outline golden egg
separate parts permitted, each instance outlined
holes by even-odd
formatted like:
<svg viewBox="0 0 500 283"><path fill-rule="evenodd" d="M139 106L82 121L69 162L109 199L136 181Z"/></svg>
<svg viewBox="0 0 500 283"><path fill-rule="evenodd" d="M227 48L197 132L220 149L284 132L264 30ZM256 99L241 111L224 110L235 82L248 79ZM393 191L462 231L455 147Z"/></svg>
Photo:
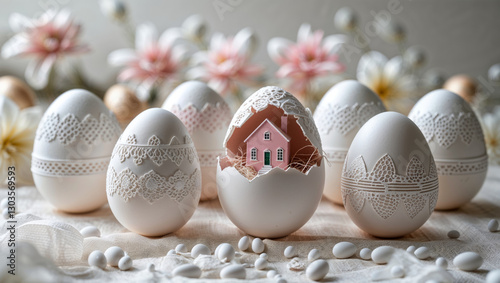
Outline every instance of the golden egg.
<svg viewBox="0 0 500 283"><path fill-rule="evenodd" d="M130 121L143 111L147 109L147 104L139 100L135 94L134 91L127 87L126 86L117 84L109 88L105 94L104 98L104 102L107 107L114 113L117 119L122 126L126 126Z"/></svg>
<svg viewBox="0 0 500 283"><path fill-rule="evenodd" d="M16 103L19 107L21 109L27 108L35 105L35 94L33 90L25 83L19 79L15 77L11 76L4 76L0 78L0 95L4 95Z"/></svg>
<svg viewBox="0 0 500 283"><path fill-rule="evenodd" d="M472 78L466 75L460 74L451 77L444 83L443 88L447 90L451 91L457 94L469 102L473 101L476 95L478 87L476 81Z"/></svg>

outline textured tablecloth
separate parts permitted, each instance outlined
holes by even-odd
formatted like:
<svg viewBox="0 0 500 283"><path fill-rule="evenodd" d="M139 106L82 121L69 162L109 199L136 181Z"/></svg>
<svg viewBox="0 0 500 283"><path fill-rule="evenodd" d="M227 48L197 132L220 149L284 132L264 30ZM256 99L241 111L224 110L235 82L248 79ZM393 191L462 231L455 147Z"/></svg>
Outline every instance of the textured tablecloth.
<svg viewBox="0 0 500 283"><path fill-rule="evenodd" d="M34 222L39 224L17 232L17 240L27 239L38 245L50 244L40 249L42 254L53 259L40 258L29 246L20 246L17 251L17 272L15 276L7 274L6 263L0 266L0 282L18 281L48 281L46 282L87 280L95 282L116 281L170 281L172 269L180 264L194 261L188 255L166 256L167 252L181 242L190 248L197 243L203 243L213 251L220 243L227 242L236 248L239 240L244 234L229 221L217 200L201 203L191 220L181 229L173 234L158 238L144 237L128 231L117 222L108 206L92 213L75 215L59 212L45 202L34 187L22 187L17 189L18 213L18 225L38 219L47 220ZM374 238L357 228L351 221L342 207L323 200L311 220L299 230L285 238L264 240L269 258L269 267L264 271L259 271L251 267L247 268L247 279L275 282L266 278L267 270L274 269L291 283L308 281L304 271L290 271L286 265L291 261L283 256L283 250L291 244L297 248L300 262L307 263L307 253L314 248L321 250L321 258L326 259L330 266L330 271L324 281L343 282L369 282L375 271L389 268L384 265L378 265L355 256L348 259L333 259L332 248L336 242L349 241L357 245L358 250L365 247L373 249L382 245L390 245L404 250L411 245L429 247L432 251L431 259L420 261L402 250L393 261L406 267L406 278L391 280L397 282L415 282L433 269L435 259L440 255L449 261L449 272L457 282L482 282L489 270L500 269L500 232L492 233L487 230L488 221L493 218L500 219L500 167L490 167L487 179L480 193L468 204L458 210L445 212L435 211L426 224L413 233L402 238L389 240ZM109 266L105 271L87 266L87 257L94 249L103 251L114 245L122 247L134 260L134 268L129 271L120 271ZM451 263L455 255L465 251L476 251L485 259L482 267L477 272L462 272ZM202 281L217 280L222 266L212 257L199 258L196 264L203 267ZM88 225L96 225L100 230L103 236L82 239L76 231ZM8 231L6 222L1 220L2 229L0 233L2 260L6 259ZM235 261L252 265L258 255L248 251L239 253ZM459 240L448 239L447 232L452 229L458 230L461 234ZM152 273L144 269L151 263L155 264L157 272ZM175 276L174 281L184 282L190 280ZM0 197L6 197L7 189L1 188ZM23 231L30 231L26 236Z"/></svg>

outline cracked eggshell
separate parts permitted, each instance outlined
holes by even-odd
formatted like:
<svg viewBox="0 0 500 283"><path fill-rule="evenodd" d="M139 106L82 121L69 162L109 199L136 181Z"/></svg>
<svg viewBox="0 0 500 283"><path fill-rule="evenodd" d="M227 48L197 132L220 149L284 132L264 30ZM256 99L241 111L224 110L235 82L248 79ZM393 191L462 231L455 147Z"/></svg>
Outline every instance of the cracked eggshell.
<svg viewBox="0 0 500 283"><path fill-rule="evenodd" d="M484 138L480 123L469 103L455 93L442 89L438 89L427 94L417 102L409 114L409 118L413 120L422 131L430 147L436 163L440 186L436 209L442 210L455 209L470 201L480 190L486 177L488 160Z"/></svg>
<svg viewBox="0 0 500 283"><path fill-rule="evenodd" d="M43 197L56 208L66 212L75 213L88 212L99 208L106 203L106 169L113 147L121 132L120 126L113 114L95 94L82 89L74 89L61 94L47 109L38 127L32 154L32 172L35 185Z"/></svg>
<svg viewBox="0 0 500 283"><path fill-rule="evenodd" d="M364 123L374 116L386 110L378 95L364 85L354 80L345 80L334 85L324 96L320 102L314 114L314 118L318 129L325 154L329 161L326 167L326 176L324 192L324 196L334 203L342 205L341 184L341 180L342 170L346 155L353 139L358 131Z"/></svg>
<svg viewBox="0 0 500 283"><path fill-rule="evenodd" d="M175 88L162 105L163 108L172 112L180 119L187 128L199 155L202 174L202 190L201 201L217 198L216 173L217 157L223 155L224 151L223 144L224 137L232 118L232 114L229 107L222 97L205 83L198 81L187 81Z"/></svg>
<svg viewBox="0 0 500 283"><path fill-rule="evenodd" d="M165 109L153 108L140 113L126 128L115 146L108 170L107 183L107 194L110 207L115 217L123 226L132 231L147 236L161 236L178 230L191 218L198 204L201 191L201 181L200 168L195 149L187 130L180 120L173 114Z"/></svg>
<svg viewBox="0 0 500 283"><path fill-rule="evenodd" d="M283 169L276 167L264 174L259 175L251 180L241 174L236 168L220 159L217 174L217 180L219 199L226 214L235 225L246 233L260 238L275 238L285 236L297 230L305 224L314 213L322 197L325 175L324 162L313 165L309 171L304 173L294 168ZM302 106L298 100L291 94L277 87L265 87L256 92L245 101L234 116L225 139L225 144L228 154L237 152L241 142L264 120L272 117L269 116L286 114L290 117L298 118L293 126L288 121L288 134L293 130L291 141L295 139L298 145L290 144L291 149L295 146L301 147L300 142L311 145L322 153L320 138L310 111Z"/></svg>

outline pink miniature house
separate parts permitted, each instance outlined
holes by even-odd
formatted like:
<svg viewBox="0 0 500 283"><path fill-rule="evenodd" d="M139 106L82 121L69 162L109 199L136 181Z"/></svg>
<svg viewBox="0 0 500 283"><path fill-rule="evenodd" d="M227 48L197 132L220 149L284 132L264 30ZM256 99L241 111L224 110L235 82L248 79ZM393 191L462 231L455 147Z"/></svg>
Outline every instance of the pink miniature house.
<svg viewBox="0 0 500 283"><path fill-rule="evenodd" d="M262 122L244 141L247 145L246 156L246 162L247 166L251 166L261 174L266 172L275 167L286 169L289 163L290 153L290 138L287 134L287 121L288 115L281 116L281 128L277 127L274 123L267 119Z"/></svg>

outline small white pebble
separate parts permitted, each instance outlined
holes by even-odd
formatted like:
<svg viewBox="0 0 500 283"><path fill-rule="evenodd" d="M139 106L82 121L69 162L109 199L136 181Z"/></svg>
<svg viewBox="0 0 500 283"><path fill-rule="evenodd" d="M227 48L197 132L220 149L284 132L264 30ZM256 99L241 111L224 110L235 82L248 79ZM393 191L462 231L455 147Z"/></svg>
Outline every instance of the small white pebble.
<svg viewBox="0 0 500 283"><path fill-rule="evenodd" d="M268 265L268 263L266 259L262 258L258 258L255 262L254 265L256 269L261 270L266 269Z"/></svg>
<svg viewBox="0 0 500 283"><path fill-rule="evenodd" d="M10 214L8 210L8 208L6 208L2 210L2 214L4 219L8 219L10 218Z"/></svg>
<svg viewBox="0 0 500 283"><path fill-rule="evenodd" d="M484 283L500 283L500 269L496 269L498 270L492 270L488 273L486 277L486 282Z"/></svg>
<svg viewBox="0 0 500 283"><path fill-rule="evenodd" d="M238 249L241 249L239 250L244 251L248 249L250 245L250 238L248 236L244 236L239 240L238 245Z"/></svg>
<svg viewBox="0 0 500 283"><path fill-rule="evenodd" d="M104 254L106 258L107 262L110 266L117 267L118 265L119 260L126 254L124 252L120 247L116 246L112 246L106 250Z"/></svg>
<svg viewBox="0 0 500 283"><path fill-rule="evenodd" d="M118 263L118 268L123 271L129 270L133 265L133 262L131 258L127 255L126 255L120 259Z"/></svg>
<svg viewBox="0 0 500 283"><path fill-rule="evenodd" d="M447 236L451 239L458 239L460 236L460 232L456 230L450 230L447 234Z"/></svg>
<svg viewBox="0 0 500 283"><path fill-rule="evenodd" d="M410 246L405 250L409 253L414 254L414 253L416 249L416 247L412 245Z"/></svg>
<svg viewBox="0 0 500 283"><path fill-rule="evenodd" d="M495 232L499 230L499 224L498 220L494 219L491 219L488 224L488 230L491 232Z"/></svg>
<svg viewBox="0 0 500 283"><path fill-rule="evenodd" d="M90 225L91 226L87 226L81 229L80 232L84 238L93 237L99 237L101 236L101 232L100 231L96 226Z"/></svg>
<svg viewBox="0 0 500 283"><path fill-rule="evenodd" d="M198 244L194 246L191 251L191 255L193 258L197 258L200 255L210 255L211 253L210 249L205 245L203 244Z"/></svg>
<svg viewBox="0 0 500 283"><path fill-rule="evenodd" d="M268 256L267 253L263 253L259 255L259 257L264 259L268 260Z"/></svg>
<svg viewBox="0 0 500 283"><path fill-rule="evenodd" d="M324 260L320 259L315 261L310 264L309 265L306 270L306 276L311 280L318 281L323 279L328 273L330 268L329 267L329 263Z"/></svg>
<svg viewBox="0 0 500 283"><path fill-rule="evenodd" d="M152 263L151 263L147 266L146 270L148 270L150 272L155 272L155 265Z"/></svg>
<svg viewBox="0 0 500 283"><path fill-rule="evenodd" d="M436 260L436 266L437 266L443 269L447 269L448 265L448 263L446 259L442 257L438 257Z"/></svg>
<svg viewBox="0 0 500 283"><path fill-rule="evenodd" d="M0 203L0 209L3 209L1 210L8 208L8 198L3 198Z"/></svg>
<svg viewBox="0 0 500 283"><path fill-rule="evenodd" d="M335 245L332 250L333 255L337 258L342 259L348 258L352 256L356 253L357 248L353 243L347 242L340 242L336 244Z"/></svg>
<svg viewBox="0 0 500 283"><path fill-rule="evenodd" d="M311 262L316 260L320 258L320 253L318 249L313 249L309 252L308 257L308 261L310 261Z"/></svg>
<svg viewBox="0 0 500 283"><path fill-rule="evenodd" d="M169 252L167 253L167 257L168 256L176 255L177 254L175 250L173 249L169 250Z"/></svg>
<svg viewBox="0 0 500 283"><path fill-rule="evenodd" d="M192 264L188 263L190 264L184 264L175 268L172 272L173 277L174 276L180 276L188 278L200 278L202 271L197 265Z"/></svg>
<svg viewBox="0 0 500 283"><path fill-rule="evenodd" d="M287 258L291 258L297 255L296 248L293 246L287 246L289 247L285 248L284 252L284 256Z"/></svg>
<svg viewBox="0 0 500 283"><path fill-rule="evenodd" d="M223 268L220 272L220 277L223 279L245 279L246 275L246 271L244 267L241 265L233 264Z"/></svg>
<svg viewBox="0 0 500 283"><path fill-rule="evenodd" d="M88 262L89 266L94 266L104 270L106 268L107 262L105 255L101 251L97 250L95 250L90 254L88 258Z"/></svg>
<svg viewBox="0 0 500 283"><path fill-rule="evenodd" d="M277 275L278 275L277 271L275 270L271 270L267 272L267 277L268 279L272 279Z"/></svg>
<svg viewBox="0 0 500 283"><path fill-rule="evenodd" d="M426 259L430 257L430 249L424 246L422 247L418 247L420 248L416 249L414 253L417 258L422 260Z"/></svg>
<svg viewBox="0 0 500 283"><path fill-rule="evenodd" d="M226 262L228 262L234 259L235 255L235 251L231 244L226 243L222 243L224 244L219 245L216 256L219 260Z"/></svg>
<svg viewBox="0 0 500 283"><path fill-rule="evenodd" d="M187 247L183 244L178 244L175 249L176 252L179 253L187 253L188 251Z"/></svg>
<svg viewBox="0 0 500 283"><path fill-rule="evenodd" d="M259 254L263 252L265 248L265 244L263 242L260 238L255 238L252 242L252 248L253 252L257 253Z"/></svg>
<svg viewBox="0 0 500 283"><path fill-rule="evenodd" d="M364 248L360 250L359 254L360 258L364 259L365 260L370 260L371 258L372 250L368 248Z"/></svg>
<svg viewBox="0 0 500 283"><path fill-rule="evenodd" d="M404 277L405 273L404 268L403 270L402 266L396 265L397 266L393 266L390 271L393 278L400 278Z"/></svg>

